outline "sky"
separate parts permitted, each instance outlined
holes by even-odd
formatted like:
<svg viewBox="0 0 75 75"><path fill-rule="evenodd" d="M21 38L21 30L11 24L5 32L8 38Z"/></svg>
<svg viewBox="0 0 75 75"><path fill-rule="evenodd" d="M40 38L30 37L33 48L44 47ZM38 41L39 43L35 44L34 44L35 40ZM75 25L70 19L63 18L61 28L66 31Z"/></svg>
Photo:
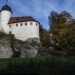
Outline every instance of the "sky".
<svg viewBox="0 0 75 75"><path fill-rule="evenodd" d="M49 22L48 18L52 10L53 11L58 12L59 13L63 11L69 11L67 12L71 13L71 14L75 19L75 0L8 0L8 4L11 8L13 12L12 15L13 16L31 16L35 19L40 22L40 23L44 28L49 29ZM2 7L3 6L6 4L6 0L0 0L0 10Z"/></svg>

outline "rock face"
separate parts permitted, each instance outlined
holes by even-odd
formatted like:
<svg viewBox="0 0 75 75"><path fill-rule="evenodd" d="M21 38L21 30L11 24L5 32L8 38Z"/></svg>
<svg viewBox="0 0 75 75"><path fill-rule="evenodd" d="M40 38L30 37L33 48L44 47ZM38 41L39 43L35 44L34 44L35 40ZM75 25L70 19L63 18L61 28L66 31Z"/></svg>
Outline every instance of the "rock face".
<svg viewBox="0 0 75 75"><path fill-rule="evenodd" d="M37 56L38 52L39 46L40 41L39 40L34 38L35 39L28 39L28 40L24 42L18 41L15 42L14 49L15 51L20 52L20 56L23 57L33 57Z"/></svg>
<svg viewBox="0 0 75 75"><path fill-rule="evenodd" d="M0 58L8 58L12 57L13 54L12 49L10 46L10 43L5 39L0 39Z"/></svg>
<svg viewBox="0 0 75 75"><path fill-rule="evenodd" d="M15 41L13 43L13 39L10 38L10 35L7 35L3 33L1 33L0 36L1 36L0 39L0 58L10 58L14 56L15 57L33 57L37 56L39 48L40 41L38 41L40 40L35 38L31 39L31 38L24 42L25 41L16 40L14 37ZM12 37L12 36L11 35L11 37Z"/></svg>
<svg viewBox="0 0 75 75"><path fill-rule="evenodd" d="M22 57L33 57L37 56L38 52L39 46L40 41L39 40L35 38L31 39L28 39L28 40L24 42L24 41L17 40L16 39L14 44L12 47L10 41L8 40L4 37L3 37L1 38L0 39L0 58L10 58L14 56L15 56L19 57L17 56ZM8 38L9 38L9 37L8 36Z"/></svg>

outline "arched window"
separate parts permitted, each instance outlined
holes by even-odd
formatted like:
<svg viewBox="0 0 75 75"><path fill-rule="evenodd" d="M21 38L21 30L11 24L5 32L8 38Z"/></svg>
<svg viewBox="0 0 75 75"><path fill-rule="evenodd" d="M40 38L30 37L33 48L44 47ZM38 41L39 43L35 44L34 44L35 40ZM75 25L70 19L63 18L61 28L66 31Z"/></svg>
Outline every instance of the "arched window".
<svg viewBox="0 0 75 75"><path fill-rule="evenodd" d="M35 24L38 25L38 23Z"/></svg>
<svg viewBox="0 0 75 75"><path fill-rule="evenodd" d="M11 25L8 26L11 27Z"/></svg>
<svg viewBox="0 0 75 75"><path fill-rule="evenodd" d="M18 24L15 25L18 26Z"/></svg>
<svg viewBox="0 0 75 75"><path fill-rule="evenodd" d="M19 25L22 26L22 23Z"/></svg>
<svg viewBox="0 0 75 75"><path fill-rule="evenodd" d="M27 23L24 24L27 25Z"/></svg>

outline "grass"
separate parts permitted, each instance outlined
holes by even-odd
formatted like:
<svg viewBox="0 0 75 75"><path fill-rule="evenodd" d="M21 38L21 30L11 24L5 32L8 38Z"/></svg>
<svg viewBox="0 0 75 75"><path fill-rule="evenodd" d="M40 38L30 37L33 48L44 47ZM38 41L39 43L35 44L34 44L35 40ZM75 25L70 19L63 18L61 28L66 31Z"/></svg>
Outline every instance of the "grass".
<svg viewBox="0 0 75 75"><path fill-rule="evenodd" d="M23 74L23 73L27 75L29 74L32 75L30 74L44 75L57 75L55 74L59 75L58 74L62 75L66 75L70 74L71 75L75 74L75 62L74 58L70 58L60 57L48 55L49 56L42 57L44 56L39 57L35 57L31 58L33 57L29 58L30 57L26 58L18 58L4 59L0 59L0 73L19 73Z"/></svg>

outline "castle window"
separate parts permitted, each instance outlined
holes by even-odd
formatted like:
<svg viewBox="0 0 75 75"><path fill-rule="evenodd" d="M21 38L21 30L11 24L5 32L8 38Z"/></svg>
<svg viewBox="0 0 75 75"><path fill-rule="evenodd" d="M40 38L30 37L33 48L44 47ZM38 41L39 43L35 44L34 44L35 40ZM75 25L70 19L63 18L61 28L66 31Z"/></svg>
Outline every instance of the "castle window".
<svg viewBox="0 0 75 75"><path fill-rule="evenodd" d="M32 22L29 24L32 25Z"/></svg>
<svg viewBox="0 0 75 75"><path fill-rule="evenodd" d="M38 25L38 23L35 24Z"/></svg>
<svg viewBox="0 0 75 75"><path fill-rule="evenodd" d="M18 26L18 24L15 25Z"/></svg>
<svg viewBox="0 0 75 75"><path fill-rule="evenodd" d="M11 25L8 26L11 27Z"/></svg>
<svg viewBox="0 0 75 75"><path fill-rule="evenodd" d="M27 25L27 23L24 24Z"/></svg>
<svg viewBox="0 0 75 75"><path fill-rule="evenodd" d="M22 26L22 23L19 25Z"/></svg>

